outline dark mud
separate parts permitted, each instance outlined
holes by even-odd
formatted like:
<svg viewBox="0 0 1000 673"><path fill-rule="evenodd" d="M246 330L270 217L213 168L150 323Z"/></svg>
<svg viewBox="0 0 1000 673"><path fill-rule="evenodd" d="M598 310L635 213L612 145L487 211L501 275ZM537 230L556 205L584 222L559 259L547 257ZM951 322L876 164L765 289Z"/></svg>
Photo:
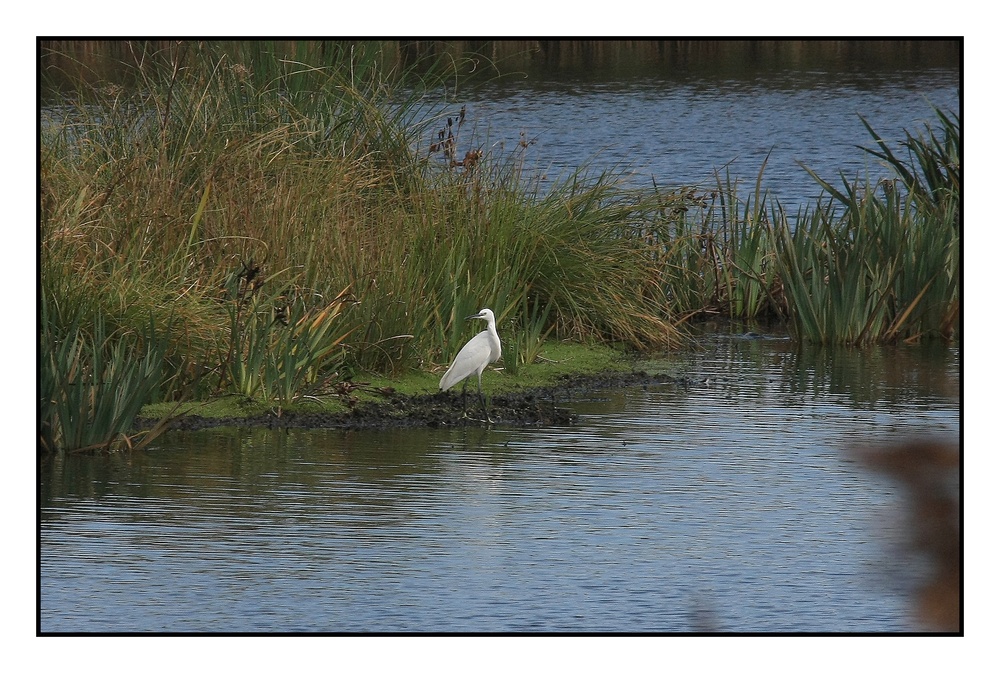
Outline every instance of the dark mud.
<svg viewBox="0 0 1000 673"><path fill-rule="evenodd" d="M218 427L381 429L401 427L449 427L486 424L477 393L472 389L467 398L468 418L463 418L463 404L461 392L450 391L427 395L387 394L385 401L373 402L356 401L350 410L340 413L286 411L280 415L272 412L250 417L208 418L195 415L186 415L170 422L169 428L191 430ZM668 383L688 386L688 381L665 375L652 375L642 372L612 372L595 375L568 375L561 378L555 385L490 396L489 415L494 424L507 426L572 425L577 421L576 415L569 409L561 405L600 390ZM148 428L154 422L146 420L143 425Z"/></svg>

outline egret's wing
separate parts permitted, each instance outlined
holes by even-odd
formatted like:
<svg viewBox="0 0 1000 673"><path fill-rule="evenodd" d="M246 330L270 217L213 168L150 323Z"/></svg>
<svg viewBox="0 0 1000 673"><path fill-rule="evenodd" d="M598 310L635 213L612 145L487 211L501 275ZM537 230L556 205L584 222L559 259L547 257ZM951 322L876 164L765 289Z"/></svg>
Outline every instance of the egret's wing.
<svg viewBox="0 0 1000 673"><path fill-rule="evenodd" d="M453 362L440 381L440 390L446 390L475 373L482 371L488 363L491 355L491 346L488 332L483 330L463 346Z"/></svg>

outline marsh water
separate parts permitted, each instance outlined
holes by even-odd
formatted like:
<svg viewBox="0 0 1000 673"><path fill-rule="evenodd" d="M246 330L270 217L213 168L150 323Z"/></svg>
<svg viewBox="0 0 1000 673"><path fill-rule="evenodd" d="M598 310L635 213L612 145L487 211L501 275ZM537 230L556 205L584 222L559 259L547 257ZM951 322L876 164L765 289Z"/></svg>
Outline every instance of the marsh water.
<svg viewBox="0 0 1000 673"><path fill-rule="evenodd" d="M669 356L664 364L679 381L558 400L580 415L569 427L418 428L383 432L224 430L167 433L148 450L108 457L63 456L40 463L40 629L44 632L77 631L912 631L912 592L926 566L907 549L901 487L859 466L851 447L932 437L957 444L959 429L959 347L903 346L863 350L799 349L785 337L717 333L701 337L697 350ZM819 193L798 160L828 177L885 171L853 146L874 146L857 115L896 141L932 119L931 104L958 110L958 68L853 69L775 69L732 78L697 73L625 77L541 77L482 88L464 100L478 143L511 152L525 130L527 165L546 181L589 161L599 168L626 161L640 182L710 185L718 168L752 183L769 151L765 186L793 207Z"/></svg>
<svg viewBox="0 0 1000 673"><path fill-rule="evenodd" d="M860 466L853 449L932 436L955 444L959 432L958 350L944 347L904 347L857 351L800 350L785 337L705 336L697 352L673 355L662 363L678 375L678 382L594 393L558 401L579 413L578 423L564 427L486 427L368 431L210 430L168 433L147 451L108 458L64 457L43 464L41 474L41 630L46 631L744 631L912 631L911 594L925 565L908 549L903 495L898 486Z"/></svg>
<svg viewBox="0 0 1000 673"><path fill-rule="evenodd" d="M460 105L466 105L466 127L459 137L460 157L468 150L479 148L521 161L527 179L537 179L540 192L556 181L570 179L580 167L593 174L607 170L637 186L667 189L696 185L708 191L730 179L740 184L743 198L753 193L757 178L763 169L762 187L792 213L820 196L820 189L805 167L839 187L842 174L849 180L869 178L873 183L892 174L886 167L857 147L878 148L860 119L865 119L898 154L906 130L915 135L936 127L933 107L959 112L959 77L956 69L935 68L916 71L865 71L787 70L743 73L740 78L720 80L696 73L643 74L620 81L589 78L536 80L522 83L501 82L458 98L446 111L456 120Z"/></svg>

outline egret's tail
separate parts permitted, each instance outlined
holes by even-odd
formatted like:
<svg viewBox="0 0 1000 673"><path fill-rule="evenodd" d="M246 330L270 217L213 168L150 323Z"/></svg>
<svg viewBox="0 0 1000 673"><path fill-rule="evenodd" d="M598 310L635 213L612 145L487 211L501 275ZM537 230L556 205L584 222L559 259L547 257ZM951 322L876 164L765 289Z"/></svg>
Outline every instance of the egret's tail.
<svg viewBox="0 0 1000 673"><path fill-rule="evenodd" d="M456 374L454 365L452 365L445 373L442 378L439 385L441 391L446 391L457 383L458 383L459 379Z"/></svg>

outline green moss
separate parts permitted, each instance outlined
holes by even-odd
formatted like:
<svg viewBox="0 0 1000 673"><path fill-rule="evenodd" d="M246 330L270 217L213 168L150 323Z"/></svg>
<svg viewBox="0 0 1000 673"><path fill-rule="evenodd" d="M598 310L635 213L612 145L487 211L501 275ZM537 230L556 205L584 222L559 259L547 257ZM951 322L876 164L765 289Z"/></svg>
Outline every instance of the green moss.
<svg viewBox="0 0 1000 673"><path fill-rule="evenodd" d="M537 360L530 366L520 366L516 375L504 372L502 360L483 374L483 386L491 394L501 394L524 389L557 385L561 377L568 375L581 375L617 371L664 371L656 360L639 360L618 348L600 344L585 345L551 340L544 345ZM415 371L396 377L358 373L352 377L352 383L359 385L351 391L351 397L357 402L384 401L385 397L380 391L390 388L396 393L410 396L431 395L438 392L438 385L444 370L440 368L433 371ZM181 413L209 418L250 417L277 410L259 402L244 400L232 394L212 399L181 404L161 403L146 405L140 415L144 418L159 418L165 415ZM282 412L340 413L349 409L345 396L335 393L302 399L283 408Z"/></svg>

